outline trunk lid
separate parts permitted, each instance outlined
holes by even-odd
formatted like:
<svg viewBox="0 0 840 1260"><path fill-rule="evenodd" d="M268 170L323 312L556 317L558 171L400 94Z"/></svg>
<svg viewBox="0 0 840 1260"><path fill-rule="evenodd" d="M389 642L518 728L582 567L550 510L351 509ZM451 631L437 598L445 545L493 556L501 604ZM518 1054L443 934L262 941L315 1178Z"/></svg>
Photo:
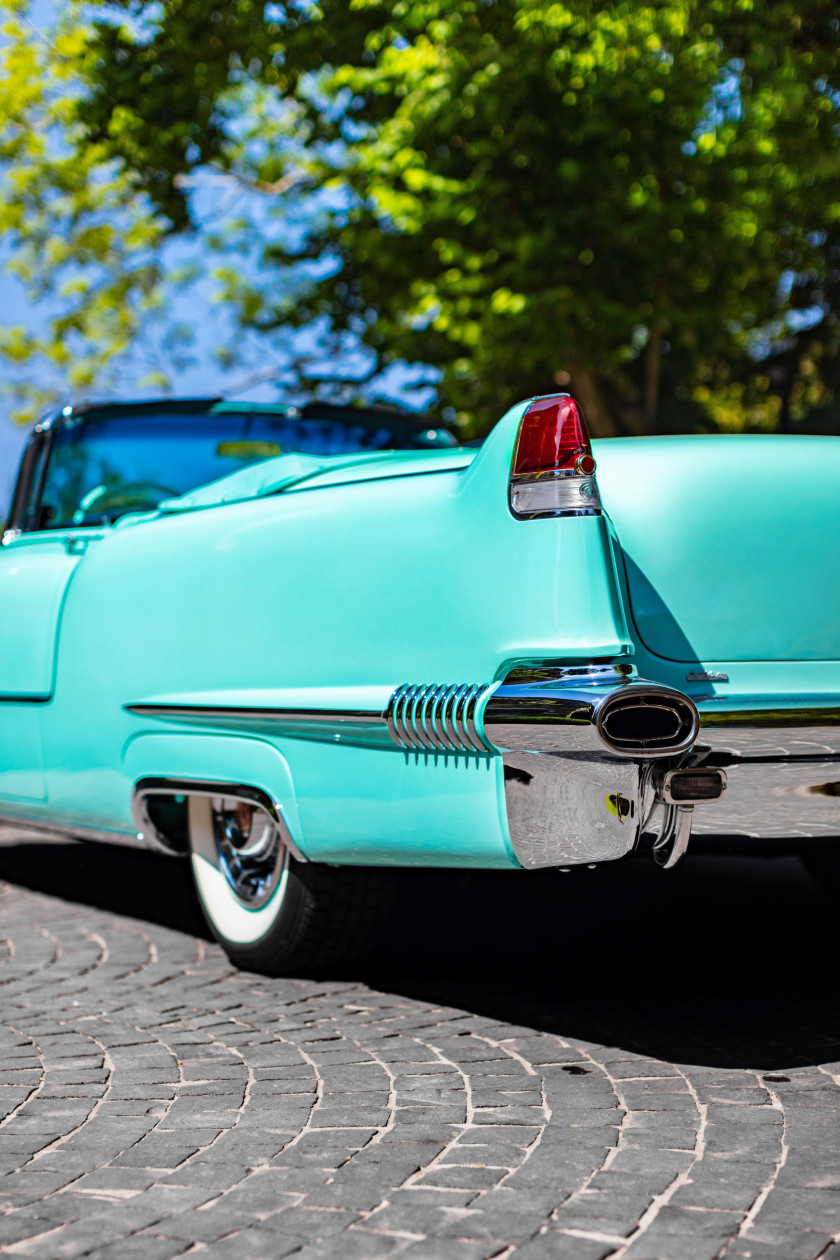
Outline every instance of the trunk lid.
<svg viewBox="0 0 840 1260"><path fill-rule="evenodd" d="M633 620L642 643L654 654L676 662L840 660L840 438L763 435L716 435L612 440L593 443L603 504L615 524L623 555Z"/></svg>

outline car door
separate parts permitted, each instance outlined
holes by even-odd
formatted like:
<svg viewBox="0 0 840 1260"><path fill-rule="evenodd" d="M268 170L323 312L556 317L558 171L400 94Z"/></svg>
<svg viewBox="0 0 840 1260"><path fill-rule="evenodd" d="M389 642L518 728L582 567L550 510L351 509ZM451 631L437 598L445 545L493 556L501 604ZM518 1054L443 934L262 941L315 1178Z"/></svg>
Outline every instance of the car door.
<svg viewBox="0 0 840 1260"><path fill-rule="evenodd" d="M96 532L40 529L33 513L37 511L39 485L47 455L48 428L35 431L24 455L12 507L11 528L4 534L0 548L0 798L42 801L46 796L41 738L41 713L54 691L57 634L66 591L74 573Z"/></svg>

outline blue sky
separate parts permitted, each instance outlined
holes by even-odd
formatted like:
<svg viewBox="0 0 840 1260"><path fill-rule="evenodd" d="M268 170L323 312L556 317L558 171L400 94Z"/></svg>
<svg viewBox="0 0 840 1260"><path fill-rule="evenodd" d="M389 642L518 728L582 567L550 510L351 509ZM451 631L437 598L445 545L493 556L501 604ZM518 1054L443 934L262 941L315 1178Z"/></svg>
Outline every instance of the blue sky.
<svg viewBox="0 0 840 1260"><path fill-rule="evenodd" d="M14 477L22 446L23 436L21 432L14 429L5 419L0 426L0 520L6 517Z"/></svg>

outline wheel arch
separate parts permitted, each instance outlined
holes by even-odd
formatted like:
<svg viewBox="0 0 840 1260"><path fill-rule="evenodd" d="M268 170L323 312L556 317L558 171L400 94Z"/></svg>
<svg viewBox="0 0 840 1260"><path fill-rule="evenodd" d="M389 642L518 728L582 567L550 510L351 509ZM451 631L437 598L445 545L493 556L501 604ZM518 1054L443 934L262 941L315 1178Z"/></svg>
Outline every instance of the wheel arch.
<svg viewBox="0 0 840 1260"><path fill-rule="evenodd" d="M265 741L253 738L209 735L144 733L131 740L124 751L124 769L132 787L132 813L147 846L175 854L188 852L186 802L188 796L224 796L245 800L265 810L280 827L291 853L300 861L309 860L301 839L300 824L290 766L280 752Z"/></svg>

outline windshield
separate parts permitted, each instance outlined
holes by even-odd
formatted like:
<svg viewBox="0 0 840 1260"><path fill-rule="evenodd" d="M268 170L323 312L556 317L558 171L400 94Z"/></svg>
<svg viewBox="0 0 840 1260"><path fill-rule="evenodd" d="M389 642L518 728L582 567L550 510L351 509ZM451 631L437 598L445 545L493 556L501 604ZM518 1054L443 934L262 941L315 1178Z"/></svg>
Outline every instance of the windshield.
<svg viewBox="0 0 840 1260"><path fill-rule="evenodd" d="M291 452L330 455L419 446L451 446L453 438L445 431L425 430L400 434L386 426L277 414L224 411L191 413L93 414L57 424L42 494L38 528L62 528L108 522L129 511L154 510L162 500L178 496L260 460Z"/></svg>

